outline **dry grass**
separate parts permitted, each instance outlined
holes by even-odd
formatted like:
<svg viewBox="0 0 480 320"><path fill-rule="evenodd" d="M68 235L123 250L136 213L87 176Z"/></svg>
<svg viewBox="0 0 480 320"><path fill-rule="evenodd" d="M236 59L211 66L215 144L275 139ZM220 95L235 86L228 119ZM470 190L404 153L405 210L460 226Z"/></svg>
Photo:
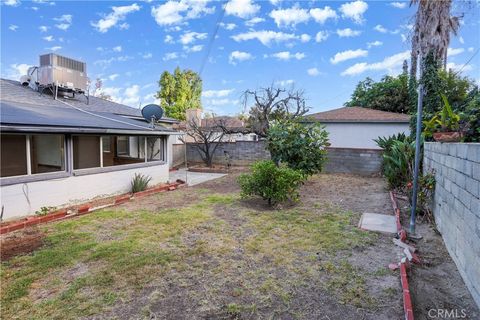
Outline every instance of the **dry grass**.
<svg viewBox="0 0 480 320"><path fill-rule="evenodd" d="M152 197L149 201L162 203L187 198L192 200L166 209L148 209L139 202L136 210L132 204L45 226L46 245L32 254L16 257L2 264L1 272L2 300L2 318L32 319L117 318L147 318L154 315L158 318L215 318L219 319L288 317L310 319L323 308L322 303L335 305L339 315L350 313L352 319L358 315L358 307L375 312L378 300L371 298L365 278L389 276L379 272L372 275L347 261L352 255L373 245L376 236L359 230L355 226L359 214L318 202L314 205L287 209L268 210L253 206L239 199L238 192L218 193L211 189L192 188Z"/></svg>

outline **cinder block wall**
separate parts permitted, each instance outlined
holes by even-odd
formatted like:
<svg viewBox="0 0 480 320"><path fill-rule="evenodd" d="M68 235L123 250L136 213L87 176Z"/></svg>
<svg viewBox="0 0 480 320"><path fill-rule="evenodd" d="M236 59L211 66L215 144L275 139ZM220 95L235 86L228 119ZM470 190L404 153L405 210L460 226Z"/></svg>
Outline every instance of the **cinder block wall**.
<svg viewBox="0 0 480 320"><path fill-rule="evenodd" d="M381 170L382 160L382 150L370 149L346 148L328 148L328 159L325 168L326 172L347 173L351 173L365 175L379 174Z"/></svg>
<svg viewBox="0 0 480 320"><path fill-rule="evenodd" d="M437 227L441 233L448 251L455 262L476 303L480 306L480 143L436 143L431 142L425 143L424 156L424 170L435 170L436 185L433 206L433 210Z"/></svg>
<svg viewBox="0 0 480 320"><path fill-rule="evenodd" d="M380 172L381 164L381 150L340 148L328 148L328 159L325 167L325 171L330 172L362 174L375 174ZM225 160L224 151L229 152L232 165L245 166L259 160L270 159L270 155L266 148L265 141L239 141L235 142L222 142L216 149L213 160L214 164L225 165ZM187 155L189 163L202 163L201 157L193 144L187 144Z"/></svg>

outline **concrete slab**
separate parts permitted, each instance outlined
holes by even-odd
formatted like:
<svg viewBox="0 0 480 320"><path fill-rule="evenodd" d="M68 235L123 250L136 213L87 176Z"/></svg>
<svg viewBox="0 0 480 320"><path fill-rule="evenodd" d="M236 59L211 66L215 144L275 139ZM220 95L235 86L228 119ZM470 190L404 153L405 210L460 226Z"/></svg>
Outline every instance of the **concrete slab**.
<svg viewBox="0 0 480 320"><path fill-rule="evenodd" d="M177 181L175 180L180 179L187 182L188 186L192 186L200 184L211 180L221 178L227 174L214 173L210 173L190 172L183 169L178 169L180 170L170 172L170 176L169 181L172 182Z"/></svg>
<svg viewBox="0 0 480 320"><path fill-rule="evenodd" d="M395 216L391 215L387 215L372 213L363 213L359 223L359 228L365 230L374 231L393 234L397 233Z"/></svg>

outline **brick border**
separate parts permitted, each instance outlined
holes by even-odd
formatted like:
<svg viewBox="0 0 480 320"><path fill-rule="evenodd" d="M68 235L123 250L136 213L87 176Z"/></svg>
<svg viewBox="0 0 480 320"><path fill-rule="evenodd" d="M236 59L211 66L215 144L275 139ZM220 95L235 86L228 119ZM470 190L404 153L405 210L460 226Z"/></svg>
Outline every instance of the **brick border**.
<svg viewBox="0 0 480 320"><path fill-rule="evenodd" d="M134 199L161 192L172 191L182 187L186 186L184 181L178 179L176 182L150 188L146 190L135 193L134 194L130 193L123 194L115 197L112 203L96 207L94 207L89 203L80 204L69 208L69 209L77 212L68 215L67 208L63 208L42 216L30 216L20 221L14 222L7 222L2 226L0 226L0 235L23 229L31 226L45 223L53 221L57 221L79 216L101 209L124 203Z"/></svg>

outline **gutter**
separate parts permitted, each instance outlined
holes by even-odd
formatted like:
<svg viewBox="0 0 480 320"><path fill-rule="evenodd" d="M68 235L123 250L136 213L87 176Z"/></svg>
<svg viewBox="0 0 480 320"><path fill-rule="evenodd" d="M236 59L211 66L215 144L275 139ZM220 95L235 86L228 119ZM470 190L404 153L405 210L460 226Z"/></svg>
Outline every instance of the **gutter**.
<svg viewBox="0 0 480 320"><path fill-rule="evenodd" d="M141 130L115 129L93 128L71 127L52 127L32 126L10 125L0 125L0 132L14 132L37 133L77 133L94 134L98 133L105 134L142 135L183 135L179 132L175 131L157 131Z"/></svg>

